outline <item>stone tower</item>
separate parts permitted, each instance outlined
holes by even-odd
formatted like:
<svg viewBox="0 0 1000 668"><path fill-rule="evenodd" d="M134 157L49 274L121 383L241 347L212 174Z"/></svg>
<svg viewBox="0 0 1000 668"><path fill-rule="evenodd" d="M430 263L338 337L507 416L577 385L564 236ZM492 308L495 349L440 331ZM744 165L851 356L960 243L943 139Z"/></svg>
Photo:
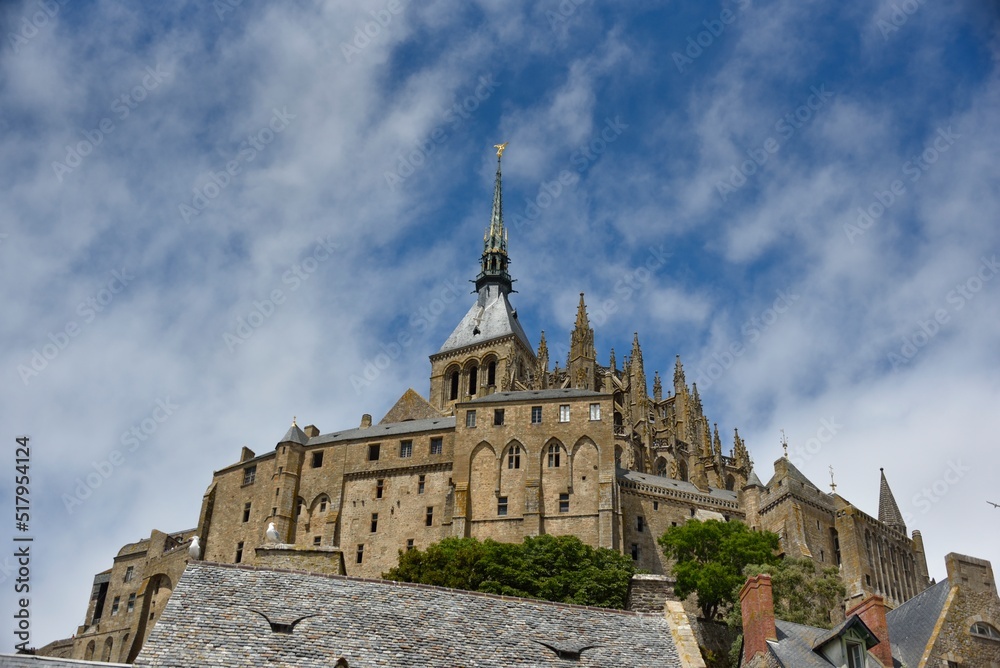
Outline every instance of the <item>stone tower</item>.
<svg viewBox="0 0 1000 668"><path fill-rule="evenodd" d="M438 352L430 356L431 370L430 403L445 414L452 414L456 403L502 391L526 388L529 375L536 368L536 359L527 337L509 300L513 281L508 271L507 232L503 223L501 177L501 152L499 150L491 219L485 234L480 271L475 280L477 299Z"/></svg>

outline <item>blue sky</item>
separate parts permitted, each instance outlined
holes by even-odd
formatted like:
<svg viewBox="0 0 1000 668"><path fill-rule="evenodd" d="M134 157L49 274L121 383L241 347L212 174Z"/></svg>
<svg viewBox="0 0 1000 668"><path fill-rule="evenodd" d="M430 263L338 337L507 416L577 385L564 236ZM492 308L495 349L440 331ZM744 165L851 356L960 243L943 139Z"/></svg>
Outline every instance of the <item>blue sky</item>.
<svg viewBox="0 0 1000 668"><path fill-rule="evenodd" d="M426 395L431 355L466 311L491 202L496 142L511 142L504 156L504 207L519 315L534 346L545 329L551 356L564 362L579 293L585 292L602 364L613 346L620 362L638 331L650 384L657 369L669 387L677 354L728 444L738 426L764 481L771 475L783 428L795 463L822 487L833 465L840 494L876 515L880 466L884 468L909 528L923 531L931 574L944 578L943 556L952 550L1000 562L997 456L1000 211L1000 87L996 4L971 2L636 2L612 6L591 2L174 2L162 7L54 0L4 4L0 64L0 274L8 287L0 333L0 423L11 454L16 435L31 435L34 644L70 635L83 620L93 574L109 567L119 546L150 534L193 527L212 471L234 462L244 444L260 454L272 448L294 416L327 432L356 425L364 412L379 418L409 386ZM66 504L89 473L110 471L81 503ZM14 586L8 576L0 600L10 610ZM0 484L12 512L11 473Z"/></svg>

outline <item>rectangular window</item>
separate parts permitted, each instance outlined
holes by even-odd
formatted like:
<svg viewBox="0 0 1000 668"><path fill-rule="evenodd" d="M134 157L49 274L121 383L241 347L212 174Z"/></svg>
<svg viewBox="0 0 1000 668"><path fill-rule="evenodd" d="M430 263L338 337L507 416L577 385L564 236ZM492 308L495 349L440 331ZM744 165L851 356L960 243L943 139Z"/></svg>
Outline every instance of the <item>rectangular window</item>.
<svg viewBox="0 0 1000 668"><path fill-rule="evenodd" d="M376 498L383 498L384 486L384 479L378 479L376 483Z"/></svg>
<svg viewBox="0 0 1000 668"><path fill-rule="evenodd" d="M559 495L559 513L569 513L569 506L570 502L568 493L563 493Z"/></svg>
<svg viewBox="0 0 1000 668"><path fill-rule="evenodd" d="M315 546L319 546L321 545L322 537L320 536L315 536L313 540L313 545Z"/></svg>
<svg viewBox="0 0 1000 668"><path fill-rule="evenodd" d="M433 526L433 507L427 507L426 509L425 526Z"/></svg>
<svg viewBox="0 0 1000 668"><path fill-rule="evenodd" d="M510 448L508 455L508 469L520 469L520 446L515 445Z"/></svg>
<svg viewBox="0 0 1000 668"><path fill-rule="evenodd" d="M371 532L374 533L377 531L378 517L378 513L372 513L371 518Z"/></svg>
<svg viewBox="0 0 1000 668"><path fill-rule="evenodd" d="M414 549L414 539L410 538L412 539L407 539L406 547L406 551L410 551Z"/></svg>
<svg viewBox="0 0 1000 668"><path fill-rule="evenodd" d="M277 516L276 515L277 507L272 507L271 517Z"/></svg>
<svg viewBox="0 0 1000 668"><path fill-rule="evenodd" d="M654 511L658 510L659 505L658 501L654 501L653 503L653 507Z"/></svg>
<svg viewBox="0 0 1000 668"><path fill-rule="evenodd" d="M542 406L531 406L531 424L542 424Z"/></svg>
<svg viewBox="0 0 1000 668"><path fill-rule="evenodd" d="M631 557L633 561L638 561L640 552L639 551L639 545L636 543L631 543Z"/></svg>
<svg viewBox="0 0 1000 668"><path fill-rule="evenodd" d="M402 458L408 458L412 457L412 440L404 440L400 442L400 451L399 456Z"/></svg>
<svg viewBox="0 0 1000 668"><path fill-rule="evenodd" d="M599 403L590 403L590 421L597 421L601 420L601 413L600 409L601 407Z"/></svg>
<svg viewBox="0 0 1000 668"><path fill-rule="evenodd" d="M311 463L312 468L318 468L322 466L323 460L323 451L313 452Z"/></svg>
<svg viewBox="0 0 1000 668"><path fill-rule="evenodd" d="M134 610L136 597L136 593L131 593L128 598L126 612L131 614Z"/></svg>
<svg viewBox="0 0 1000 668"><path fill-rule="evenodd" d="M560 446L556 444L553 444L548 447L547 456L547 465L551 468L556 468L560 467Z"/></svg>
<svg viewBox="0 0 1000 668"><path fill-rule="evenodd" d="M570 422L570 407L567 403L559 406L559 422Z"/></svg>
<svg viewBox="0 0 1000 668"><path fill-rule="evenodd" d="M508 507L508 497L504 496L499 496L498 501L497 512L498 516L506 516Z"/></svg>
<svg viewBox="0 0 1000 668"><path fill-rule="evenodd" d="M242 517L243 524L249 522L251 511L251 502L245 502L243 510L243 519Z"/></svg>
<svg viewBox="0 0 1000 668"><path fill-rule="evenodd" d="M418 494L423 494L425 490L425 486L426 478L424 474L420 474L418 478Z"/></svg>
<svg viewBox="0 0 1000 668"><path fill-rule="evenodd" d="M119 610L120 604L120 597L116 596L113 600L111 615L113 616L117 615Z"/></svg>
<svg viewBox="0 0 1000 668"><path fill-rule="evenodd" d="M133 576L134 566L128 566L124 575L123 582L130 582Z"/></svg>
<svg viewBox="0 0 1000 668"><path fill-rule="evenodd" d="M378 461L380 454L380 444L369 444L368 447L368 461Z"/></svg>
<svg viewBox="0 0 1000 668"><path fill-rule="evenodd" d="M494 423L493 421L494 426L502 426L504 423L504 409L495 409L494 412Z"/></svg>
<svg viewBox="0 0 1000 668"><path fill-rule="evenodd" d="M432 437L430 441L430 455L439 455L443 453L443 437Z"/></svg>
<svg viewBox="0 0 1000 668"><path fill-rule="evenodd" d="M255 480L256 470L256 465L255 465L244 468L243 484L244 486L248 485L253 484Z"/></svg>
<svg viewBox="0 0 1000 668"><path fill-rule="evenodd" d="M238 542L234 559L234 563L241 563L243 554L244 546L244 542Z"/></svg>
<svg viewBox="0 0 1000 668"><path fill-rule="evenodd" d="M363 564L364 545L362 544L358 544L356 552L356 564Z"/></svg>
<svg viewBox="0 0 1000 668"><path fill-rule="evenodd" d="M848 668L864 668L865 664L865 650L861 644L848 642L847 646L848 662Z"/></svg>
<svg viewBox="0 0 1000 668"><path fill-rule="evenodd" d="M644 516L636 516L636 526L637 532L643 532L644 528Z"/></svg>
<svg viewBox="0 0 1000 668"><path fill-rule="evenodd" d="M466 413L466 428L476 428L476 410L467 410Z"/></svg>

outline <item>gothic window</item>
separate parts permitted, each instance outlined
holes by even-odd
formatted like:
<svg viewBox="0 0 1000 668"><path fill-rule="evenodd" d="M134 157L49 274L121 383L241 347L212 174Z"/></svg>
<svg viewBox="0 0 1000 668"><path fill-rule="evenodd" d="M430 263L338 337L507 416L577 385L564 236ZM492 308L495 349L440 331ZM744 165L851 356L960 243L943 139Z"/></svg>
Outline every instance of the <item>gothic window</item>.
<svg viewBox="0 0 1000 668"><path fill-rule="evenodd" d="M256 465L255 465L244 468L243 486L253 484L255 480L256 470Z"/></svg>
<svg viewBox="0 0 1000 668"><path fill-rule="evenodd" d="M520 458L521 450L519 446L515 445L508 450L508 469L520 469Z"/></svg>
<svg viewBox="0 0 1000 668"><path fill-rule="evenodd" d="M471 396L475 396L477 393L478 381L478 366L472 366L469 371L469 375L468 394Z"/></svg>
<svg viewBox="0 0 1000 668"><path fill-rule="evenodd" d="M126 661L127 656L129 633L125 633L122 639L119 661L122 662Z"/></svg>
<svg viewBox="0 0 1000 668"><path fill-rule="evenodd" d="M84 658L86 660L93 660L96 647L96 643L92 640L87 646L85 651Z"/></svg>
<svg viewBox="0 0 1000 668"><path fill-rule="evenodd" d="M495 386L496 384L495 380L496 372L496 361L490 361L487 368L487 386Z"/></svg>
<svg viewBox="0 0 1000 668"><path fill-rule="evenodd" d="M667 476L667 463L665 459L661 458L657 460L656 469L656 473L658 476L665 477Z"/></svg>
<svg viewBox="0 0 1000 668"><path fill-rule="evenodd" d="M430 455L439 455L443 453L443 437L432 437L430 440Z"/></svg>
<svg viewBox="0 0 1000 668"><path fill-rule="evenodd" d="M558 444L554 443L548 446L547 455L548 456L547 461L548 467L552 468L556 468L560 466L560 459L561 449Z"/></svg>
<svg viewBox="0 0 1000 668"><path fill-rule="evenodd" d="M735 479L733 475L728 475L726 479L726 489L732 491L735 486Z"/></svg>
<svg viewBox="0 0 1000 668"><path fill-rule="evenodd" d="M688 468L685 460L681 459L678 463L678 468L677 466L678 474L678 479L682 481L688 481Z"/></svg>
<svg viewBox="0 0 1000 668"><path fill-rule="evenodd" d="M113 648L113 639L109 637L105 642L101 660L107 662L111 662L111 656Z"/></svg>
<svg viewBox="0 0 1000 668"><path fill-rule="evenodd" d="M455 370L451 373L450 380L450 400L458 400L459 382L459 370Z"/></svg>
<svg viewBox="0 0 1000 668"><path fill-rule="evenodd" d="M1000 631L999 631L988 623L979 621L973 624L970 630L971 633L976 636L988 638L992 640L1000 641Z"/></svg>

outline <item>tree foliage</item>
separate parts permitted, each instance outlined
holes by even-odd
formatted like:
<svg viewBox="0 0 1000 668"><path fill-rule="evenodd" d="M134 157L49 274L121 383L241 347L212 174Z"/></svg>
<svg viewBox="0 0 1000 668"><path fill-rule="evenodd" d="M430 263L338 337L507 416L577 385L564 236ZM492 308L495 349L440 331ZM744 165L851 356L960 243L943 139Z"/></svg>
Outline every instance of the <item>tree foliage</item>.
<svg viewBox="0 0 1000 668"><path fill-rule="evenodd" d="M744 579L766 572L771 578L775 617L787 621L827 629L832 628L830 612L842 605L846 590L836 567L829 567L819 570L814 561L808 558L796 559L787 557L774 564L751 564L744 568ZM742 625L738 605L731 616L731 625Z"/></svg>
<svg viewBox="0 0 1000 668"><path fill-rule="evenodd" d="M744 578L743 569L750 564L774 564L779 558L774 554L778 547L778 536L770 532L754 532L741 522L736 521L726 522L714 520L701 521L692 519L681 525L669 528L658 540L666 556L675 562L672 571L676 579L675 592L682 599L695 592L704 618L714 619L721 606L733 603Z"/></svg>
<svg viewBox="0 0 1000 668"><path fill-rule="evenodd" d="M527 537L522 544L501 543L490 540L480 541L473 538L447 538L422 550L401 551L398 565L382 576L387 579L427 584L482 592L612 608L624 608L630 579L635 570L631 559L611 549L590 547L574 536L543 536Z"/></svg>

